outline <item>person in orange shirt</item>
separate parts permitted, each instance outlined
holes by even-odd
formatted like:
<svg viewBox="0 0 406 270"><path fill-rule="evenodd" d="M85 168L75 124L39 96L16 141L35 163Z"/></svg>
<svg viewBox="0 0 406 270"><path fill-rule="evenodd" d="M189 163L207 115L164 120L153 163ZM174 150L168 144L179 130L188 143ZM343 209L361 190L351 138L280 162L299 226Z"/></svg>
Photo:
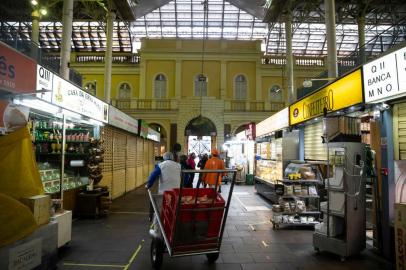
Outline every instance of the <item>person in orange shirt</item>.
<svg viewBox="0 0 406 270"><path fill-rule="evenodd" d="M225 169L224 161L219 158L219 153L217 149L212 149L211 153L212 157L209 159L207 161L204 168L206 170L210 170ZM216 180L217 182L217 190L221 189L220 188L222 177L226 173L205 173L207 174L203 174L202 180L211 187L214 188L216 184Z"/></svg>

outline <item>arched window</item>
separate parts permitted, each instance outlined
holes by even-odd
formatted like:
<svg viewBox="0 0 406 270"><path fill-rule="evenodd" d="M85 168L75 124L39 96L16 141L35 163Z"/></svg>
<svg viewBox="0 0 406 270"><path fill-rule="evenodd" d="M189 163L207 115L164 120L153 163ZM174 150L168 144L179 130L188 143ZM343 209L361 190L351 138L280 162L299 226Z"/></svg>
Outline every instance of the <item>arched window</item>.
<svg viewBox="0 0 406 270"><path fill-rule="evenodd" d="M159 74L155 77L154 86L154 96L157 100L158 99L166 98L166 85L167 83L166 78L163 74Z"/></svg>
<svg viewBox="0 0 406 270"><path fill-rule="evenodd" d="M194 85L195 91L195 96L199 96L197 97L203 96L207 96L207 83L208 79L205 75L201 74L199 74L195 76Z"/></svg>
<svg viewBox="0 0 406 270"><path fill-rule="evenodd" d="M127 83L121 83L119 87L119 94L118 98L121 99L130 99L131 97L131 86Z"/></svg>
<svg viewBox="0 0 406 270"><path fill-rule="evenodd" d="M235 79L235 98L239 100L245 100L247 97L247 81L244 75L237 75Z"/></svg>
<svg viewBox="0 0 406 270"><path fill-rule="evenodd" d="M90 94L94 96L96 96L96 90L97 90L96 86L96 82L89 82L85 84L84 90Z"/></svg>
<svg viewBox="0 0 406 270"><path fill-rule="evenodd" d="M269 102L283 102L283 92L280 86L278 85L274 85L270 88L269 93Z"/></svg>

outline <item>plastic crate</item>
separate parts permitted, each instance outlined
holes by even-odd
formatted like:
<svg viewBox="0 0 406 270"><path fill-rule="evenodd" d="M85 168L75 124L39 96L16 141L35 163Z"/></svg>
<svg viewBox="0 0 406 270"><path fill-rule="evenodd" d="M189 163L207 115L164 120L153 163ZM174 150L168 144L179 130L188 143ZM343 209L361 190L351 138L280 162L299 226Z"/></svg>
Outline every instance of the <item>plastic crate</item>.
<svg viewBox="0 0 406 270"><path fill-rule="evenodd" d="M194 189L196 188L184 188L182 191L182 196L200 197L206 195L210 199L215 198L214 203L211 201L207 203L195 203L187 204L181 203L178 213L178 223L176 224L175 216L178 205L180 189L175 189L164 192L162 206L161 218L166 235L169 241L173 245L183 245L196 244L197 249L199 244L217 243L224 211L225 202L221 195L210 188ZM199 209L199 211L183 211L189 209ZM211 209L214 207L222 207L222 209ZM175 226L179 226L176 230L176 237L175 234Z"/></svg>

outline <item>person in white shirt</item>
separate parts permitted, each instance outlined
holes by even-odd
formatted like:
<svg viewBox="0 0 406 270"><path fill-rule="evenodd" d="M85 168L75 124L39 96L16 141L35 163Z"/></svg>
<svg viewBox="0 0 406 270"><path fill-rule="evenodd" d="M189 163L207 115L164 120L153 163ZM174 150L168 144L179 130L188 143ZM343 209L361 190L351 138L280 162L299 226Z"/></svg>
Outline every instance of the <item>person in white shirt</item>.
<svg viewBox="0 0 406 270"><path fill-rule="evenodd" d="M167 190L180 187L181 175L181 165L173 160L173 154L170 152L165 152L163 156L164 161L156 165L154 169L151 173L149 177L146 186L147 190L152 187L155 181L159 179L158 194L163 194ZM150 231L151 236L156 237L160 235L160 233L155 215L154 214L153 223L153 227Z"/></svg>

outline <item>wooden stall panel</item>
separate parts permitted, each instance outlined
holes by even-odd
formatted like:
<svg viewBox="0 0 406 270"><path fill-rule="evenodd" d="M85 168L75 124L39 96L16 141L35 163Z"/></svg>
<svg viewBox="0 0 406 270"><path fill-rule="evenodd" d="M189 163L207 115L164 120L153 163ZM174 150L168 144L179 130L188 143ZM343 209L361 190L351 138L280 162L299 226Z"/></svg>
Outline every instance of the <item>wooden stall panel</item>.
<svg viewBox="0 0 406 270"><path fill-rule="evenodd" d="M112 198L114 199L120 196L125 193L126 175L126 158L127 138L126 134L116 129L114 130L113 151L113 169L112 192Z"/></svg>
<svg viewBox="0 0 406 270"><path fill-rule="evenodd" d="M109 196L111 199L112 195L112 186L113 172L111 171L107 172L103 172L103 177L101 181L99 183L100 186L107 186L110 192L109 191Z"/></svg>
<svg viewBox="0 0 406 270"><path fill-rule="evenodd" d="M149 147L148 142L147 140L143 140L143 144L144 150L143 159L142 163L143 167L143 176L145 180L148 177L149 173Z"/></svg>
<svg viewBox="0 0 406 270"><path fill-rule="evenodd" d="M127 168L126 171L126 177L125 192L130 192L128 191L134 190L134 189L136 185L136 168Z"/></svg>
<svg viewBox="0 0 406 270"><path fill-rule="evenodd" d="M101 164L103 175L108 172L112 172L113 162L113 131L112 127L108 126L103 126L101 132L101 138L104 142L103 141L102 147L104 148L104 152L103 156L104 160Z"/></svg>
<svg viewBox="0 0 406 270"><path fill-rule="evenodd" d="M154 167L155 163L155 159L154 146L154 142L150 141L149 144L149 158L150 156L149 163L149 170L152 171Z"/></svg>
<svg viewBox="0 0 406 270"><path fill-rule="evenodd" d="M123 133L117 130L114 131L113 150L113 171L116 170L120 170L125 169L126 163L126 153L127 141L126 143L127 136Z"/></svg>
<svg viewBox="0 0 406 270"><path fill-rule="evenodd" d="M126 168L135 168L136 166L136 154L137 154L136 150L137 146L137 142L135 137L131 135L127 135L127 146L126 151L127 149L126 158Z"/></svg>
<svg viewBox="0 0 406 270"><path fill-rule="evenodd" d="M120 169L122 170L117 170L113 171L112 191L112 199L114 199L124 194L125 192L126 177L125 174L126 174L125 169Z"/></svg>
<svg viewBox="0 0 406 270"><path fill-rule="evenodd" d="M143 157L144 153L143 140L142 138L137 138L137 146L136 165L137 169L136 174L136 185L137 187L141 185L142 185L142 183L146 181L143 177Z"/></svg>

